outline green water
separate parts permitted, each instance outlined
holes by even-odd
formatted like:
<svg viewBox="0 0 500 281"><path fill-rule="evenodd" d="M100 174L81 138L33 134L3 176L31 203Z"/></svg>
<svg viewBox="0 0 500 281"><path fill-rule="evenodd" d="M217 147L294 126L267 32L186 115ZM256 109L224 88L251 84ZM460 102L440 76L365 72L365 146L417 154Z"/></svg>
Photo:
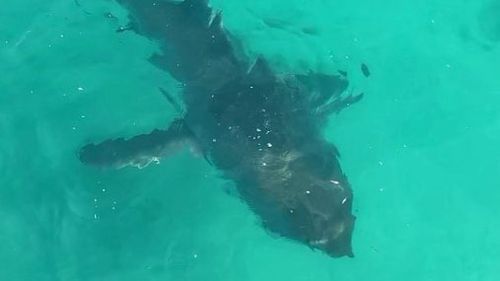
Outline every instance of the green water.
<svg viewBox="0 0 500 281"><path fill-rule="evenodd" d="M226 28L239 38L249 55L264 54L278 70L296 73L310 69L330 73L339 68L348 70L353 92L366 92L364 100L333 118L325 131L342 153L342 163L355 192L354 208L357 220L353 241L356 258L333 259L302 245L267 234L241 200L226 192L232 186L199 156L184 151L145 169L102 171L83 166L77 161L76 152L82 144L112 136L129 136L167 125L175 113L157 90L158 85L172 90L177 84L167 75L145 61L156 48L155 44L131 32L115 33L117 26L126 23L126 11L110 0L79 0L80 7L72 0L2 0L0 10L0 280L12 281L31 280L205 280L271 280L275 281L324 280L395 280L484 281L500 279L500 181L500 1L386 1L286 0L212 0L212 5L223 10ZM363 77L358 67L364 61L373 73L369 78ZM105 12L112 12L118 19L105 18Z"/></svg>

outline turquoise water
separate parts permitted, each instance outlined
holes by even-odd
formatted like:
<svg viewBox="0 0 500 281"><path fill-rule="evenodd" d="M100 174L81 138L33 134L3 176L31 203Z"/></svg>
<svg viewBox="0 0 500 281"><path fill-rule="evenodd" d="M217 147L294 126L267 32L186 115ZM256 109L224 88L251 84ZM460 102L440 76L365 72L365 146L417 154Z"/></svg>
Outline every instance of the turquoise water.
<svg viewBox="0 0 500 281"><path fill-rule="evenodd" d="M354 208L357 219L353 242L356 258L333 259L296 243L267 234L244 204L231 191L231 183L220 178L217 171L200 156L186 150L145 169L99 170L81 165L75 155L80 145L112 136L130 136L166 126L176 115L156 88L177 88L174 80L145 61L156 48L154 43L133 33L114 33L118 26L126 23L126 11L111 0L2 0L0 18L0 280L289 280L373 280L498 280L500 259L499 184L500 163L500 1L400 1L252 0L213 0L211 5L224 11L225 27L240 40L249 56L263 54L276 69L296 73L311 69L328 73L340 68L348 70L353 92L366 92L363 101L331 118L325 133L339 147L342 163L355 192ZM358 68L362 62L368 65L373 75L365 79ZM110 11L117 19L104 16Z"/></svg>

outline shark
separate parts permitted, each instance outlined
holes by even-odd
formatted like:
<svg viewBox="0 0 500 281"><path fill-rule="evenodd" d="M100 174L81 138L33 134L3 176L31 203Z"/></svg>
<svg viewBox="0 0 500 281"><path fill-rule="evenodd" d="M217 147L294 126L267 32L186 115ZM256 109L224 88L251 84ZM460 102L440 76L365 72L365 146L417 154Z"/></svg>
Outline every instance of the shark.
<svg viewBox="0 0 500 281"><path fill-rule="evenodd" d="M262 55L252 60L237 51L238 41L223 26L221 11L213 10L207 0L115 0L129 12L130 24L118 31L129 30L154 41L160 49L148 60L157 67L173 76L182 86L179 102L166 91L162 91L169 101L183 113L164 127L126 139L121 137L83 145L79 151L79 159L85 164L98 167L115 169L131 166L142 168L186 146L196 147L223 177L233 182L240 198L257 217L266 231L305 245L333 257L354 257L351 241L356 217L352 214L353 196L352 188L339 162L339 153L335 145L325 138L323 130L330 116L359 101L364 94L349 94L347 76L310 71L304 74L276 72Z"/></svg>

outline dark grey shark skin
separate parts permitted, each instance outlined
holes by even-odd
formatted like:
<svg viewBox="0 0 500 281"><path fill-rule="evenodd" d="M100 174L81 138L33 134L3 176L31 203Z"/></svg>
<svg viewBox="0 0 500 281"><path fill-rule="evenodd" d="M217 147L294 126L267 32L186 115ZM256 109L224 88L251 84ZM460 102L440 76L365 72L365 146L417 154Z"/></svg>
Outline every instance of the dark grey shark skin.
<svg viewBox="0 0 500 281"><path fill-rule="evenodd" d="M336 113L360 99L362 95L342 97L348 83L342 76L311 73L304 75L280 74L274 73L263 58L259 58L251 66L245 58L237 57L232 41L222 26L221 13L212 11L205 0L186 0L182 2L165 0L116 0L129 10L132 30L157 42L163 54L154 54L150 61L160 68L168 72L184 85L182 97L185 110L182 120L175 120L167 130L159 130L127 140L121 139L108 140L98 144L88 144L80 150L80 161L92 165L117 168L144 163L162 156L176 144L190 141L198 147L223 176L235 182L240 197L258 216L267 230L317 249L333 257L352 256L351 238L355 219L351 212L353 197L351 187L339 164L337 149L322 136L322 128L330 114Z"/></svg>

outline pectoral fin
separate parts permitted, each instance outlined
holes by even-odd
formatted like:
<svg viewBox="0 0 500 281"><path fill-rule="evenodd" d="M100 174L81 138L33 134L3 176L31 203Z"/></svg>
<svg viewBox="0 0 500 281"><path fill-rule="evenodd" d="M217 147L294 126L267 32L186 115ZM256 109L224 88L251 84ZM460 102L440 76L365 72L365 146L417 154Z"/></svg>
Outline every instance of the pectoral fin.
<svg viewBox="0 0 500 281"><path fill-rule="evenodd" d="M194 140L194 136L181 118L172 122L168 129L164 130L155 130L148 134L142 134L129 139L119 138L106 140L97 144L88 144L81 148L79 155L81 162L89 165L119 169L128 166L134 166L139 168L143 168L154 162L158 162L160 158L179 150L181 147Z"/></svg>
<svg viewBox="0 0 500 281"><path fill-rule="evenodd" d="M313 109L323 105L327 103L331 100L337 98L347 89L348 83L347 79L345 77L337 75L330 75L318 73L311 72L306 75L296 75L296 77L306 88L309 92L314 94L310 98L310 105Z"/></svg>
<svg viewBox="0 0 500 281"><path fill-rule="evenodd" d="M331 114L340 112L340 111L361 100L363 93L355 94L357 95L350 94L345 97L346 90L349 84L345 74L341 73L343 75L330 75L311 72L306 75L296 75L296 77L308 91L308 92L313 93L309 99L309 106L316 111L317 115L322 117L326 117Z"/></svg>

